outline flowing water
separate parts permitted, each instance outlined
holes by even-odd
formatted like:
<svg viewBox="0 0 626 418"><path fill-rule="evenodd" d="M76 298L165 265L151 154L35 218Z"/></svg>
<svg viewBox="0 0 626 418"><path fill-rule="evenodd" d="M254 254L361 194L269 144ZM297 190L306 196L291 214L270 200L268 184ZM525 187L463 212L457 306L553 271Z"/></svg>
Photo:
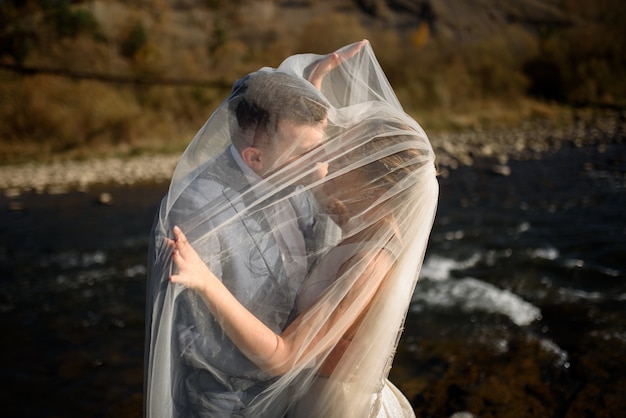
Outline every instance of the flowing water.
<svg viewBox="0 0 626 418"><path fill-rule="evenodd" d="M619 416L626 405L626 369L621 360L626 347L626 146L620 143L596 147L566 148L540 160L510 163L510 176L496 175L486 163L458 169L441 178L440 204L424 266L391 375L416 408L419 416L447 416L463 410L481 416ZM168 186L160 184L125 187L105 187L56 195L27 194L0 198L0 323L2 328L0 408L4 417L56 417L141 416L144 321L145 264L149 232L156 205ZM98 204L98 195L107 190L114 197L111 205Z"/></svg>

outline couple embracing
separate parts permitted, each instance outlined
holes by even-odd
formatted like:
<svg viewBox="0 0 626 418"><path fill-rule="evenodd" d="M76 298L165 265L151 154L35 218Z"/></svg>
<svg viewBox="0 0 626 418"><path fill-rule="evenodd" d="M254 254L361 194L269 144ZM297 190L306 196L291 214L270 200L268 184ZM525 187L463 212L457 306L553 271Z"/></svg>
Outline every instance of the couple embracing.
<svg viewBox="0 0 626 418"><path fill-rule="evenodd" d="M438 192L432 147L420 126L404 112L366 40L325 56L306 54L289 57L276 69L264 68L236 82L230 94L193 139L176 168L168 193L162 200L153 226L147 288L145 398L146 417L414 417L409 401L386 379L421 266L436 208Z"/></svg>

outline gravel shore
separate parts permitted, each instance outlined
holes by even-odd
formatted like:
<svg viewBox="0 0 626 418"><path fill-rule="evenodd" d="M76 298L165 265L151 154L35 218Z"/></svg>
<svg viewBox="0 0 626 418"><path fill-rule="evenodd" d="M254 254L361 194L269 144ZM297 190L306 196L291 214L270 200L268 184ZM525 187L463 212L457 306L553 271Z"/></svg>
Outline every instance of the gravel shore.
<svg viewBox="0 0 626 418"><path fill-rule="evenodd" d="M143 156L131 158L111 158L80 161L70 160L45 164L35 163L28 163L20 165L0 166L0 188L7 197L17 196L23 192L30 191L41 193L59 194L72 190L85 190L95 184L106 184L129 185L145 182L160 182L169 181L179 158L179 155L159 155L155 156Z"/></svg>
<svg viewBox="0 0 626 418"><path fill-rule="evenodd" d="M592 122L576 121L566 126L555 127L547 123L535 123L512 129L481 131L476 130L458 133L429 133L430 139L436 152L439 170L444 177L450 169L454 169L462 165L473 165L477 161L488 163L488 167L494 174L505 175L509 173L507 162L511 159L522 159L537 158L557 150L563 146L605 145L612 142L620 142L624 140L624 117L620 113ZM95 184L106 184L129 185L144 182L169 182L180 155L157 155L128 158L111 158L80 161L71 160L46 164L36 163L0 166L0 189L5 196L12 197L28 191L56 194L74 190L85 190Z"/></svg>

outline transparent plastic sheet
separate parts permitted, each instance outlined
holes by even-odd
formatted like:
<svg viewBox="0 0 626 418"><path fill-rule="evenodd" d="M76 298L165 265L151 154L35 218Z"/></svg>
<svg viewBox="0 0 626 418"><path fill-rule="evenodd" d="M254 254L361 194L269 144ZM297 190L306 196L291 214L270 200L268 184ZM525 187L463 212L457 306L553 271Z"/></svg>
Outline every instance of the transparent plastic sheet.
<svg viewBox="0 0 626 418"><path fill-rule="evenodd" d="M424 256L436 209L438 191L432 147L420 125L404 112L367 42L360 42L328 55L303 54L287 58L277 69L264 68L236 82L231 93L194 138L180 160L153 224L147 291L145 415L151 417L322 417L414 416L411 407L387 377ZM171 276L223 285L236 301L229 304L196 286L170 282ZM196 253L207 270L194 275L188 272ZM231 315L233 305L254 317ZM172 231L178 225L184 238Z"/></svg>

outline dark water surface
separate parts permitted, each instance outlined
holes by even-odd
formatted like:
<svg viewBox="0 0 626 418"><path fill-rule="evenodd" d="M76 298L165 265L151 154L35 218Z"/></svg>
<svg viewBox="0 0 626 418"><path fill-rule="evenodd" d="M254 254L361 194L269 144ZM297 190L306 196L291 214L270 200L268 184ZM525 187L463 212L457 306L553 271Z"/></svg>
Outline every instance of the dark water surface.
<svg viewBox="0 0 626 418"><path fill-rule="evenodd" d="M537 161L511 162L511 176L495 175L487 164L452 171L441 183L440 205L426 260L391 376L415 406L418 416L449 417L453 412L468 411L479 417L559 416L622 416L626 410L626 226L626 144L611 144L599 147L567 148ZM11 417L114 417L141 416L144 321L145 264L149 232L156 205L167 188L166 184L125 187L104 187L58 195L26 194L15 198L0 197L0 322L3 336L0 351L0 415ZM113 205L101 205L96 201L103 190L113 195Z"/></svg>

